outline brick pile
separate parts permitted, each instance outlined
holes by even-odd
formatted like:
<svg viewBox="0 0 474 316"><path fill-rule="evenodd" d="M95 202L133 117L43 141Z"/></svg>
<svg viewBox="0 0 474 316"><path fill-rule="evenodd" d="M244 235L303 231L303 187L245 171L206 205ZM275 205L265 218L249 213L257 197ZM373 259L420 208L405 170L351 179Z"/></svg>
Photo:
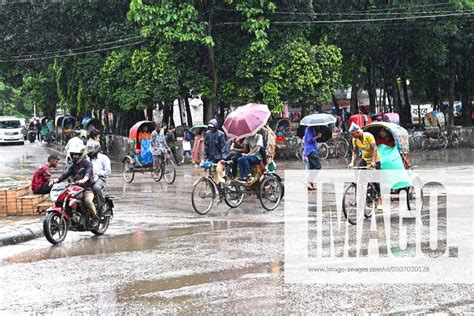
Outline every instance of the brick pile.
<svg viewBox="0 0 474 316"><path fill-rule="evenodd" d="M29 185L23 184L8 188L0 188L0 217L11 216L26 216L37 215L43 212L52 204L47 195L36 195L32 193Z"/></svg>

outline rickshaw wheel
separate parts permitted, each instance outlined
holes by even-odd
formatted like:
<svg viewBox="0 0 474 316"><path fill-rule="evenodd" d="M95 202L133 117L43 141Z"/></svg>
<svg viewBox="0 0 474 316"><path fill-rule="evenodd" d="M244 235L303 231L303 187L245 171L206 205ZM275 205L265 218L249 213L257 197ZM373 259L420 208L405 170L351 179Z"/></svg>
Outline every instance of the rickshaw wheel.
<svg viewBox="0 0 474 316"><path fill-rule="evenodd" d="M164 169L162 173L165 180L167 184L171 184L170 185L174 183L176 176L176 169L175 165L171 159L167 159L165 162Z"/></svg>
<svg viewBox="0 0 474 316"><path fill-rule="evenodd" d="M262 182L259 187L259 193L258 197L259 197L261 204L267 211L271 211L277 208L281 201L282 200L283 192L282 186L278 178L274 176L267 176Z"/></svg>
<svg viewBox="0 0 474 316"><path fill-rule="evenodd" d="M241 187L237 184L230 182L229 182L225 185L224 194L224 200L227 205L232 208L235 208L241 205L243 201L244 197L244 192Z"/></svg>
<svg viewBox="0 0 474 316"><path fill-rule="evenodd" d="M123 162L123 166L122 171L123 178L126 183L130 183L133 182L134 178L135 170L134 165L131 159L130 158L126 158Z"/></svg>

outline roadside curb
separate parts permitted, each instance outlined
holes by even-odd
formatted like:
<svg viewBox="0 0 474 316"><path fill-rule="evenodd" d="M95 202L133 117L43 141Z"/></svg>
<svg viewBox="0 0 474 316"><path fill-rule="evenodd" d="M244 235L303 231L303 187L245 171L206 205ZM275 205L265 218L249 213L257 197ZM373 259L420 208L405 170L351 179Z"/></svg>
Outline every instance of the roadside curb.
<svg viewBox="0 0 474 316"><path fill-rule="evenodd" d="M21 228L11 232L0 234L0 247L5 246L13 245L31 240L42 237L44 236L43 231L41 224L37 224Z"/></svg>

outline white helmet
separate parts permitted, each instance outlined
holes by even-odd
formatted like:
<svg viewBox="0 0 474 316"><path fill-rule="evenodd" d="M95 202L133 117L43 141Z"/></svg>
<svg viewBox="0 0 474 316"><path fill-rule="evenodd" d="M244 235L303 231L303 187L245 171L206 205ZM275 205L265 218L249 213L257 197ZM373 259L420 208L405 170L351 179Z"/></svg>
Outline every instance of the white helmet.
<svg viewBox="0 0 474 316"><path fill-rule="evenodd" d="M72 145L70 149L69 147L69 151L71 155L76 153L77 154L83 155L85 151L86 147L84 144L82 144L76 143Z"/></svg>

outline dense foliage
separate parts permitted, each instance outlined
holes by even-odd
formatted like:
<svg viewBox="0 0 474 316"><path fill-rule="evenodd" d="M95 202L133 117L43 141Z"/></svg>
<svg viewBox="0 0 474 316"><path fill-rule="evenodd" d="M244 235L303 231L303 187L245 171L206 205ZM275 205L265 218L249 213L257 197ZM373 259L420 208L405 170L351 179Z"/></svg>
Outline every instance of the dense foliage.
<svg viewBox="0 0 474 316"><path fill-rule="evenodd" d="M454 100L462 100L465 125L469 125L474 84L473 73L473 23L474 5L471 1L395 0L288 1L274 0L130 0L35 1L0 6L0 111L4 114L32 115L33 103L44 115L53 116L58 106L75 115L113 113L110 130L123 133L136 119L151 118L155 105L164 111L164 120L170 120L173 101L199 95L204 101L204 120L223 114L225 108L249 102L265 102L277 113L286 101L291 106L301 106L304 112L321 109L322 104L336 102L335 90L352 87L351 112L358 111L357 91L368 90L371 111L398 111L404 124L411 124L410 102L430 102L441 109L443 101L449 101L451 112ZM410 100L409 91L414 92Z"/></svg>

